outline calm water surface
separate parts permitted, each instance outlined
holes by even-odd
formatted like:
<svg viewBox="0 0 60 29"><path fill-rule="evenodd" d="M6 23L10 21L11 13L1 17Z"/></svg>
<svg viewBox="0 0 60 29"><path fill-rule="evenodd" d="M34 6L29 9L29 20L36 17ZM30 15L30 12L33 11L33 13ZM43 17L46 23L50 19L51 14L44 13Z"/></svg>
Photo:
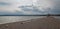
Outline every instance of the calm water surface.
<svg viewBox="0 0 60 29"><path fill-rule="evenodd" d="M15 22L22 21L29 20L33 19L40 18L46 17L44 16L0 16L0 24L8 23Z"/></svg>
<svg viewBox="0 0 60 29"><path fill-rule="evenodd" d="M47 16L0 16L0 24L9 23L13 22L24 21L33 19L46 17ZM60 19L60 16L52 16L59 19Z"/></svg>

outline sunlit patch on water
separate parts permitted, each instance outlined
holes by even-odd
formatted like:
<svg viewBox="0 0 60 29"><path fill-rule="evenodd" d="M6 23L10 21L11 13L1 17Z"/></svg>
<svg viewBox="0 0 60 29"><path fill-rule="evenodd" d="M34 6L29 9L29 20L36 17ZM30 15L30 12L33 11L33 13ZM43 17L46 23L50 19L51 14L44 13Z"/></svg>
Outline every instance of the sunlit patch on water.
<svg viewBox="0 0 60 29"><path fill-rule="evenodd" d="M24 21L34 19L38 18L42 18L46 16L0 16L0 24L9 23L13 22Z"/></svg>

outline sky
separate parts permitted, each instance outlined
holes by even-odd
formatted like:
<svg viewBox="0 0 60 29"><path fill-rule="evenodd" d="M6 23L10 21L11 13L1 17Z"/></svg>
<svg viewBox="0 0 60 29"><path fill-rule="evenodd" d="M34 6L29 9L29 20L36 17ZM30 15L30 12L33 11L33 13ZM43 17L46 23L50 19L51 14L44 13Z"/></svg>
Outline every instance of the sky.
<svg viewBox="0 0 60 29"><path fill-rule="evenodd" d="M0 15L37 15L50 13L51 14L60 14L60 0L0 0Z"/></svg>

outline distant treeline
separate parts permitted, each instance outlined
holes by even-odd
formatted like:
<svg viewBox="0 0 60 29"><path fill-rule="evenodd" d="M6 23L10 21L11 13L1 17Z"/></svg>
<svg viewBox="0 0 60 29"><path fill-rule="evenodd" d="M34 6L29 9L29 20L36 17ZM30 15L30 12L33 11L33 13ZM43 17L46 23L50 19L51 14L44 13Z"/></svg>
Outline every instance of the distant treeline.
<svg viewBox="0 0 60 29"><path fill-rule="evenodd" d="M47 14L45 15L0 15L1 16L60 16L60 14Z"/></svg>

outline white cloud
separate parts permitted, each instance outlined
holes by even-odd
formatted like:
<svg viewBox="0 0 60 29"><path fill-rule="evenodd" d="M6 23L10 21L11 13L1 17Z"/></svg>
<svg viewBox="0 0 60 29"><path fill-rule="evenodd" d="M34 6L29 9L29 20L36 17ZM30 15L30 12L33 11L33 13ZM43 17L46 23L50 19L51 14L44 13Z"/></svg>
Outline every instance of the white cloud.
<svg viewBox="0 0 60 29"><path fill-rule="evenodd" d="M3 11L7 12L16 13L16 11L20 11L25 13L26 12L28 14L34 13L32 12L27 11L27 12L22 10L21 8L18 8L18 6L27 5L31 5L33 1L34 6L39 6L37 5L41 6L37 8L41 11L45 11L49 10L50 7L51 10L56 9L60 9L60 8L57 8L60 7L60 2L59 4L60 0L38 0L40 1L36 0L0 0L0 2L5 2L11 4L7 6L0 6L0 11L2 11L3 13ZM57 5L58 5L59 6L57 6Z"/></svg>
<svg viewBox="0 0 60 29"><path fill-rule="evenodd" d="M7 0L9 1L5 0L0 0L0 2L5 2L10 4L12 5L6 6L3 7L3 6L0 7L0 11L4 11L11 12L15 12L15 10L17 10L21 11L22 10L18 8L18 5L16 0Z"/></svg>

